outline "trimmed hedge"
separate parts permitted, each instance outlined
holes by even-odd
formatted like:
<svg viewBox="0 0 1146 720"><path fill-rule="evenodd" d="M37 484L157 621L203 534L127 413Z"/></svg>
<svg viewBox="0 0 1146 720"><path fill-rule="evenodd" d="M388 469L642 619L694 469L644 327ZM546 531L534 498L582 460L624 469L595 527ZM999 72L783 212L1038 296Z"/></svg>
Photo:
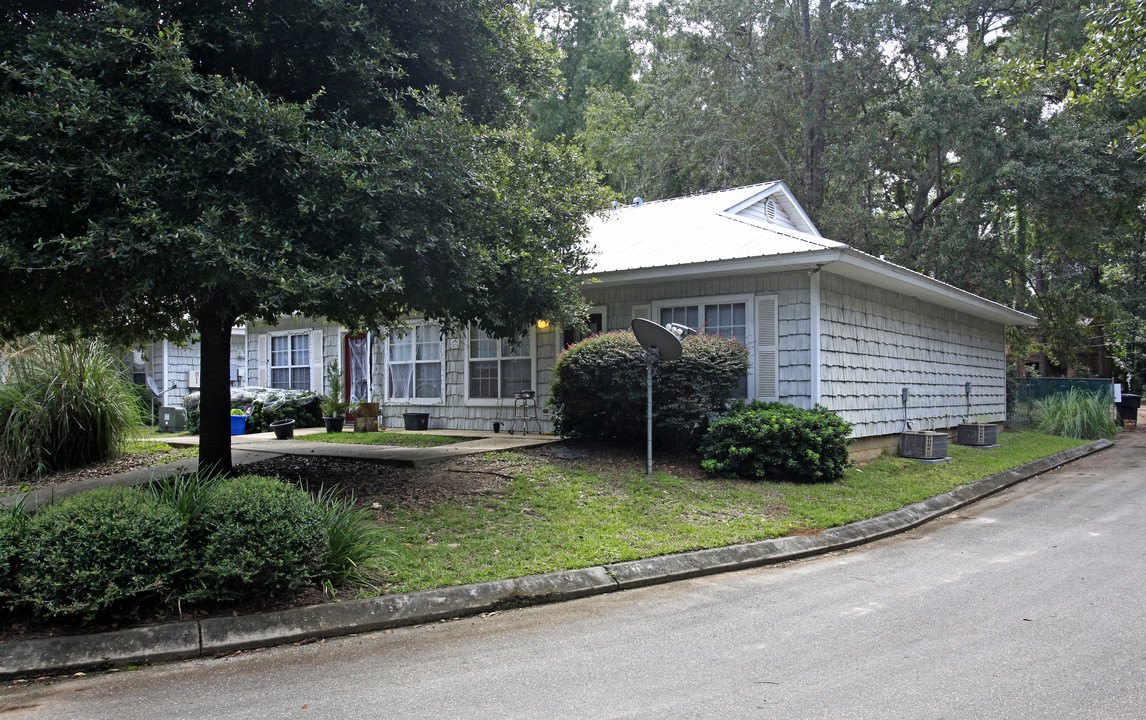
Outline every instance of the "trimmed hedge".
<svg viewBox="0 0 1146 720"><path fill-rule="evenodd" d="M701 465L710 474L731 477L783 480L798 482L826 482L840 479L849 462L847 447L851 425L821 406L806 410L781 403L754 403L741 403L728 414L712 422L700 445Z"/></svg>
<svg viewBox="0 0 1146 720"><path fill-rule="evenodd" d="M208 489L202 507L188 525L188 534L198 561L195 588L184 596L191 601L239 600L294 590L310 581L325 561L329 542L322 510L309 494L298 487L273 478L246 476L219 481Z"/></svg>
<svg viewBox="0 0 1146 720"><path fill-rule="evenodd" d="M162 603L164 598L174 593L188 557L179 514L169 506L131 488L99 488L43 509L28 520L19 547L19 603L40 616L77 616L88 620L116 612L141 602Z"/></svg>
<svg viewBox="0 0 1146 720"><path fill-rule="evenodd" d="M600 438L637 446L646 440L647 380L643 349L630 331L616 331L593 336L569 347L560 356L554 368L550 404L555 409L555 428L564 436L582 438ZM712 419L727 407L748 369L748 352L739 342L717 336L697 335L684 338L682 356L679 360L659 363L653 370L654 441L676 449L692 447Z"/></svg>
<svg viewBox="0 0 1146 720"><path fill-rule="evenodd" d="M272 478L248 476L231 479L193 475L173 477L144 489L120 487L95 490L62 500L30 516L21 507L0 513L0 611L89 620L141 614L165 609L176 602L213 604L262 598L318 582L329 591L342 582L362 583L374 580L370 561L385 551L370 512L325 490L315 498L295 485Z"/></svg>
<svg viewBox="0 0 1146 720"><path fill-rule="evenodd" d="M24 534L27 517L23 511L22 504L13 510L0 511L0 608L13 605L19 596L17 578L19 567L19 545Z"/></svg>

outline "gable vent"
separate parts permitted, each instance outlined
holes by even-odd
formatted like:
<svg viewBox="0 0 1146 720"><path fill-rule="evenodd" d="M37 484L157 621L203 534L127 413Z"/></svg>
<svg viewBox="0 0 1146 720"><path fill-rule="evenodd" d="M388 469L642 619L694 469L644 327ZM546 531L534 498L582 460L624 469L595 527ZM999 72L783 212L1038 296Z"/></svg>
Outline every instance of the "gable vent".
<svg viewBox="0 0 1146 720"><path fill-rule="evenodd" d="M764 205L764 215L768 222L775 222L778 210L777 204L773 198L768 198Z"/></svg>

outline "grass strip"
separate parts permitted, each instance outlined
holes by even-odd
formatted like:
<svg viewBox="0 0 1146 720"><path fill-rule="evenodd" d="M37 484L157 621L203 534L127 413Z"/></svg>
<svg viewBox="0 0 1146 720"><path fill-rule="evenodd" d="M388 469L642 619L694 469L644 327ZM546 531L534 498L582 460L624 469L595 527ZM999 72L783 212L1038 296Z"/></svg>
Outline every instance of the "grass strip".
<svg viewBox="0 0 1146 720"><path fill-rule="evenodd" d="M385 578L384 592L403 592L514 577L766 539L796 532L831 527L868 518L917 502L981 478L1076 446L1084 442L1032 432L1000 432L1000 448L982 449L951 445L949 462L931 465L889 456L849 468L843 481L821 484L680 478L661 472L646 477L643 464L621 469L591 462L561 463L513 453L496 453L485 456L491 467L514 477L500 493L471 496L422 511L387 508L388 520L378 524L385 546L392 552L376 559L376 567Z"/></svg>

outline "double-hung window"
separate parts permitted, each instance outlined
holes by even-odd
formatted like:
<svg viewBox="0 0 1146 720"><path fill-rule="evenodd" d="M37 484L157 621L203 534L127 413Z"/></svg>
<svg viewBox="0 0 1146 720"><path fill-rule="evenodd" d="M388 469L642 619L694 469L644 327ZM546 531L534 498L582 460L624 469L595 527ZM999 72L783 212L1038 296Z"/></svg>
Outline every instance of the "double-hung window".
<svg viewBox="0 0 1146 720"><path fill-rule="evenodd" d="M745 345L748 341L747 302L716 302L712 303L685 304L673 306L664 306L659 309L660 324L678 323L685 325L705 334L716 335L735 340ZM748 376L742 376L735 397L748 398Z"/></svg>
<svg viewBox="0 0 1146 720"><path fill-rule="evenodd" d="M468 398L473 399L513 399L517 392L533 389L533 360L531 352L531 337L526 337L517 342L496 338L478 328L471 328L469 340L468 375Z"/></svg>
<svg viewBox="0 0 1146 720"><path fill-rule="evenodd" d="M310 334L293 334L291 335L275 335L270 337L270 384L271 388L311 390Z"/></svg>
<svg viewBox="0 0 1146 720"><path fill-rule="evenodd" d="M440 325L424 324L402 330L394 330L389 336L386 366L387 372L387 399L397 401L416 401L443 400L443 354Z"/></svg>

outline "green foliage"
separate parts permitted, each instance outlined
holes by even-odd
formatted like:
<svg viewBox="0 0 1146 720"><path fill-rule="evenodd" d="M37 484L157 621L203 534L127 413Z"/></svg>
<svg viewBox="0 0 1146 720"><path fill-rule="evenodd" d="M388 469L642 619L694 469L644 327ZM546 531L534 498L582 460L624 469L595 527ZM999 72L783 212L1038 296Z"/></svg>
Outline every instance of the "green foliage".
<svg viewBox="0 0 1146 720"><path fill-rule="evenodd" d="M20 545L25 532L28 516L24 511L23 501L8 509L0 509L0 608L13 607L20 596L17 580L20 564Z"/></svg>
<svg viewBox="0 0 1146 720"><path fill-rule="evenodd" d="M121 365L102 342L94 340L68 340L47 336L32 336L7 356L8 371L0 386L0 478L11 480L28 474L41 474L101 461L116 457L132 430L139 422L139 407L131 384L123 374Z"/></svg>
<svg viewBox="0 0 1146 720"><path fill-rule="evenodd" d="M317 427L322 425L321 396L310 391L261 388L242 388L232 392L231 403L231 412L240 411L248 415L246 427L248 434L268 432L270 424L281 420L294 419L296 428ZM200 429L200 407L198 394L191 394L184 398L183 405L187 415L187 431L195 435Z"/></svg>
<svg viewBox="0 0 1146 720"><path fill-rule="evenodd" d="M356 508L353 500L340 500L332 491L321 489L314 498L315 504L321 508L322 516L321 522L326 531L328 542L327 550L317 573L318 578L328 584L339 585L351 580L358 582L368 582L367 568L370 562L384 552L380 532L374 521L374 513L368 508Z"/></svg>
<svg viewBox="0 0 1146 720"><path fill-rule="evenodd" d="M348 404L344 399L343 373L337 361L331 360L325 368L325 376L326 384L329 389L327 394L322 396L321 407L324 417L337 417L346 415Z"/></svg>
<svg viewBox="0 0 1146 720"><path fill-rule="evenodd" d="M311 580L327 558L328 538L323 526L323 512L305 491L272 478L244 476L221 481L208 489L203 507L187 526L190 543L197 559L196 586L186 594L189 599L197 601L217 601L240 600L276 594L296 589Z"/></svg>
<svg viewBox="0 0 1146 720"><path fill-rule="evenodd" d="M841 478L849 462L847 447L851 425L822 407L806 410L781 403L754 402L735 407L730 413L712 422L700 445L701 465L709 473L721 476L801 482L831 482Z"/></svg>
<svg viewBox="0 0 1146 720"><path fill-rule="evenodd" d="M590 213L606 203L591 166L576 150L539 143L526 129L523 116L531 98L551 86L551 60L517 5L490 0L402 0L391 2L157 3L127 2L0 7L0 238L0 338L36 330L93 332L127 343L158 336L180 341L199 335L204 355L201 463L224 471L231 466L225 412L230 328L243 319L271 322L296 312L358 328L388 326L411 313L431 316L454 328L475 321L498 335L514 336L539 317L567 321L580 309L579 278L588 261L580 242Z"/></svg>
<svg viewBox="0 0 1146 720"><path fill-rule="evenodd" d="M89 619L160 603L175 590L177 581L188 561L182 524L176 510L132 488L99 488L40 510L28 521L22 543L19 570L20 602L40 616L76 616Z"/></svg>
<svg viewBox="0 0 1146 720"><path fill-rule="evenodd" d="M1107 392L1095 393L1071 387L1067 392L1055 394L1037 402L1035 413L1039 432L1071 438L1092 440L1115 437L1121 426L1113 414L1112 400Z"/></svg>
<svg viewBox="0 0 1146 720"><path fill-rule="evenodd" d="M554 370L550 403L555 408L555 426L558 432L569 437L602 438L634 445L644 441L646 433L647 378L643 350L630 331L616 331L590 337L566 349L559 358ZM723 411L732 398L748 368L747 351L740 343L717 336L698 335L684 338L682 357L676 361L658 363L653 374L654 415L654 439L677 449L689 447L696 441L713 416Z"/></svg>
<svg viewBox="0 0 1146 720"><path fill-rule="evenodd" d="M305 392L298 394L293 394L280 400L256 401L250 406L247 427L247 433L258 433L270 431L270 424L281 420L294 419L296 428L317 427L322 425L320 405L320 397L312 393Z"/></svg>

